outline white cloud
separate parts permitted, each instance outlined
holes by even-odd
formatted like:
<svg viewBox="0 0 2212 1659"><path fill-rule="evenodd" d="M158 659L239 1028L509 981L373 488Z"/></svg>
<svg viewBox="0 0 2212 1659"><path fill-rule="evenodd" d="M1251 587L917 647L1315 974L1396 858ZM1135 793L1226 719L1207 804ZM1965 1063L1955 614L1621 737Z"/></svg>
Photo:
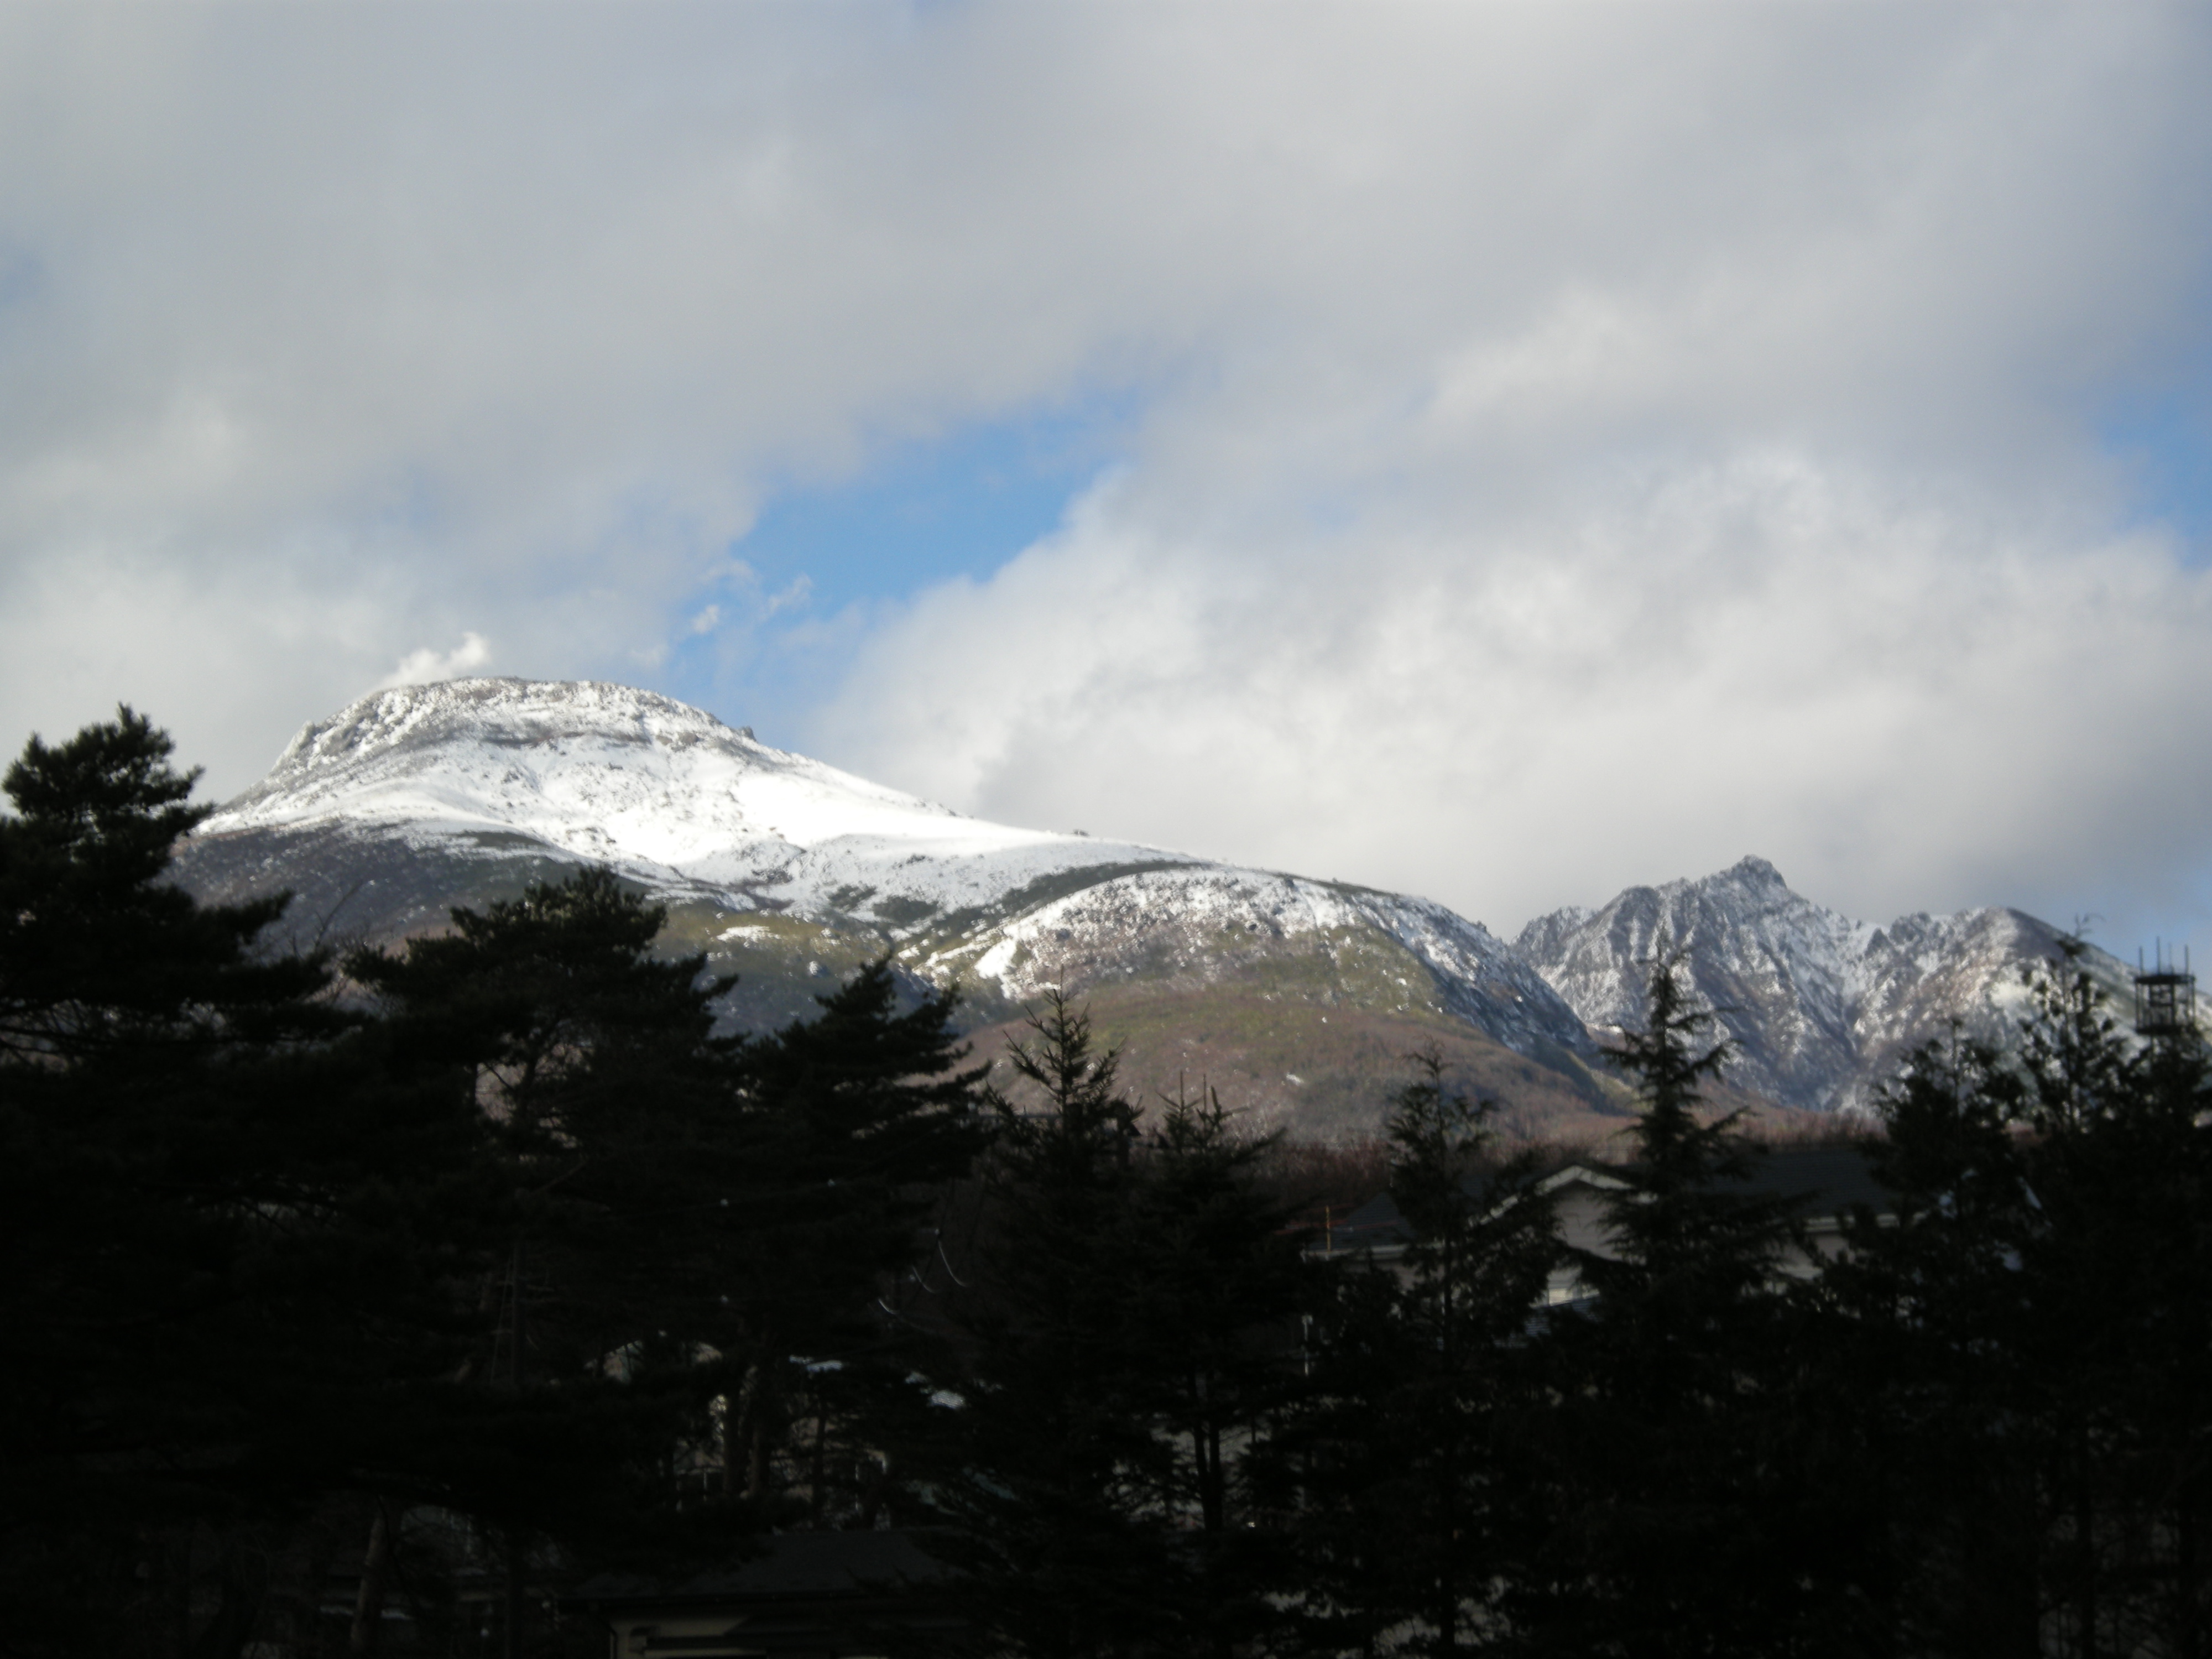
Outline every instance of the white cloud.
<svg viewBox="0 0 2212 1659"><path fill-rule="evenodd" d="M484 665L490 659L490 649L482 635L468 631L459 646L443 653L430 647L418 647L403 658L390 674L378 683L378 689L420 684L464 676Z"/></svg>
<svg viewBox="0 0 2212 1659"><path fill-rule="evenodd" d="M2147 870L2188 871L2212 811L2212 755L2175 737L2212 704L2212 576L2181 569L2154 536L2080 545L1993 510L1980 517L1782 453L1663 477L1642 491L1430 532L1342 535L1298 550L1305 581L1271 586L1271 560L1206 558L1139 527L1109 495L988 584L945 588L915 605L825 720L824 746L866 770L1017 823L1075 822L1270 865L1425 891L1508 929L1544 908L1725 865L1752 850L1773 858L1802 890L1881 921L1905 909L1997 902L2052 904L2096 889L2142 894Z"/></svg>
<svg viewBox="0 0 2212 1659"><path fill-rule="evenodd" d="M296 726L495 617L502 670L550 675L673 673L692 652L852 651L850 682L815 727L834 757L983 811L1133 833L1439 893L1508 922L1526 908L1765 852L1814 895L1869 910L2096 892L2185 896L2200 867L2203 580L2123 513L2126 480L2095 436L2100 410L2202 348L2212 171L2212 24L2193 6L927 7L858 7L12 9L0 27L0 714L52 731L128 695L170 722L222 793L249 781ZM871 606L823 619L799 581L764 583L732 557L777 480L836 481L884 442L1108 394L1135 408L1120 467L1056 535L990 580L952 586L876 629Z"/></svg>

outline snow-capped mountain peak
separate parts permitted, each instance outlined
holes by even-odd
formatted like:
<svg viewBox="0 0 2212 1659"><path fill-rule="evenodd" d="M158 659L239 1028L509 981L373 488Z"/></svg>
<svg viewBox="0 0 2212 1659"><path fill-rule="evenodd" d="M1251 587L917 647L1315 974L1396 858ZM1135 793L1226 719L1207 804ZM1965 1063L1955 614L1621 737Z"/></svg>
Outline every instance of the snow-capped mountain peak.
<svg viewBox="0 0 2212 1659"><path fill-rule="evenodd" d="M415 838L522 835L580 859L604 860L656 887L782 887L785 903L862 884L947 903L972 890L1075 866L1180 856L1079 836L991 824L770 746L702 711L653 693L614 684L479 678L377 692L301 731L263 782L228 804L204 827L203 836L337 824L392 829Z"/></svg>
<svg viewBox="0 0 2212 1659"><path fill-rule="evenodd" d="M1580 1060L1589 1045L1580 1022L1537 974L1486 929L1428 900L1216 863L1166 848L984 822L769 746L695 708L622 685L471 679L379 692L302 731L262 783L223 807L179 849L176 878L204 896L224 901L290 889L289 926L309 937L388 945L588 861L609 864L665 907L665 949L703 953L715 971L738 976L724 1009L732 1024L760 1026L806 1015L825 981L887 955L914 981L961 987L966 1018L1013 1021L1049 986L1118 1018L1156 1066L1152 1087L1189 1074L1263 1115L1304 1113L1315 1122L1369 1121L1401 1081L1406 1052L1440 1043L1470 1065L1570 1112L1595 1109L1609 1098Z"/></svg>

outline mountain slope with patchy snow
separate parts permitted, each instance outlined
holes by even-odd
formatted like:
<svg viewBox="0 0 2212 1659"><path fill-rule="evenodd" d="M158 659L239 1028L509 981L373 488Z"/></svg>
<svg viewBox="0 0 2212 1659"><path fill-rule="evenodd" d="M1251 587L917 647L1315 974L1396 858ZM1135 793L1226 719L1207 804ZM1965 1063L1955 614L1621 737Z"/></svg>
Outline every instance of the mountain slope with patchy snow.
<svg viewBox="0 0 2212 1659"><path fill-rule="evenodd" d="M1976 1037L2005 1041L2027 1006L2021 970L2058 956L2059 931L2015 909L1986 908L1941 916L1913 915L1880 927L1851 920L1797 895L1767 861L1752 856L1711 877L1626 890L1601 909L1565 908L1528 923L1516 946L1598 1035L1640 1024L1650 964L1679 951L1692 989L1715 1010L1718 1028L1738 1048L1726 1077L1735 1085L1789 1104L1816 1109L1863 1107L1912 1047L1948 1030L1954 1018ZM2124 967L2102 952L2092 952L2093 966L2116 994L2126 986Z"/></svg>
<svg viewBox="0 0 2212 1659"><path fill-rule="evenodd" d="M1212 863L1169 849L985 823L786 752L672 700L621 686L478 678L379 692L302 731L261 783L222 808L180 850L179 878L210 898L291 887L295 930L384 942L443 924L452 904L479 904L586 862L605 862L670 907L668 948L705 951L716 969L741 975L732 1017L756 1026L803 1013L823 981L886 951L919 981L963 985L975 1020L1006 1019L1054 985L1089 1000L1109 1032L1150 1031L1158 1080L1188 1069L1239 1103L1294 1121L1372 1127L1413 1048L1438 1043L1483 1076L1510 1074L1564 1110L1609 1109L1612 1097L1582 1063L1591 1049L1581 1022L1536 972L1487 930L1427 900ZM1279 1059L1306 1044L1358 1054L1334 1080L1328 1066Z"/></svg>
<svg viewBox="0 0 2212 1659"><path fill-rule="evenodd" d="M1727 1080L1748 1093L1815 1111L1861 1106L1911 1047L1960 1020L1978 1035L2003 1038L2022 1006L2021 968L2056 952L2057 930L2014 910L1911 916L1875 928L1807 901L1758 858L1705 879L1628 890L1600 910L1567 909L1528 923L1514 945L1433 902L1344 884L1215 864L1171 849L988 823L781 750L680 702L618 685L477 678L380 692L304 729L260 784L222 808L179 852L179 878L209 898L293 889L295 933L380 943L446 925L450 907L505 897L588 862L607 862L669 908L664 945L741 976L728 1017L754 1028L806 1014L813 994L860 963L888 953L915 983L959 984L975 1026L1013 1023L1050 986L1085 1000L1109 1037L1133 1043L1127 1070L1138 1088L1218 1085L1230 1103L1312 1132L1372 1129L1416 1049L1438 1048L1471 1083L1528 1108L1522 1121L1537 1130L1618 1121L1623 1091L1598 1062L1592 1035L1639 1023L1650 961L1674 948L1740 1052ZM2124 990L2120 965L2099 956L2100 972Z"/></svg>

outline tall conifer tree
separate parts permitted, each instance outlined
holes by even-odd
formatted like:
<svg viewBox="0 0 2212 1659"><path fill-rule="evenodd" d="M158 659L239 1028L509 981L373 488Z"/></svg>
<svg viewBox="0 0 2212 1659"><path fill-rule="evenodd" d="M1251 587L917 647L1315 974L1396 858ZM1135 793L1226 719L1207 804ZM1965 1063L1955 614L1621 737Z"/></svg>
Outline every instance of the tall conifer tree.
<svg viewBox="0 0 2212 1659"><path fill-rule="evenodd" d="M1054 990L1027 1042L1011 1047L1012 1066L1032 1092L1024 1100L996 1097L997 1140L983 1167L984 1211L972 1288L954 1304L965 1359L957 1379L945 1379L961 1398L937 1453L942 1503L963 1536L979 1639L1036 1659L1089 1659L1158 1650L1165 1610L1177 1601L1188 1564L1170 1549L1152 1501L1161 1475L1142 1382L1148 1359L1133 1284L1133 1231L1139 1220L1137 1108L1119 1091L1115 1053L1096 1048L1087 1016Z"/></svg>
<svg viewBox="0 0 2212 1659"><path fill-rule="evenodd" d="M1445 1656L1488 1646L1503 1631L1501 1600L1533 1529L1523 1452L1547 1414L1530 1339L1557 1253L1552 1205L1538 1188L1533 1158L1493 1156L1492 1103L1452 1088L1436 1054L1424 1055L1389 1116L1391 1195L1409 1233L1398 1267L1349 1266L1315 1321L1312 1378L1288 1444L1302 1479L1303 1650L1316 1652L1392 1650Z"/></svg>
<svg viewBox="0 0 2212 1659"><path fill-rule="evenodd" d="M2028 1084L2024 1163L2034 1200L2016 1250L2024 1305L2013 1349L2019 1365L2009 1400L2037 1431L2046 1528L2043 1599L2064 1607L2061 1625L2075 1654L2130 1652L2150 1630L2180 1650L2205 1645L2202 1547L2205 1475L2212 1453L2212 1257L2208 1257L2205 1203L2212 1195L2212 1135L2197 1121L2209 1103L2204 1047L2192 1030L2145 1045L2122 1030L2089 969L2081 941L2068 938L2049 971L2033 980L2033 1007L2023 1026L2021 1062ZM2146 1597L2145 1582L2161 1583L2163 1593Z"/></svg>
<svg viewBox="0 0 2212 1659"><path fill-rule="evenodd" d="M1531 1596L1528 1618L1553 1650L1582 1651L1607 1642L1632 1655L1734 1655L1767 1659L1816 1644L1827 1587L1818 1571L1825 1516L1791 1446L1793 1304L1774 1279L1790 1233L1786 1203L1748 1186L1753 1164L1735 1114L1700 1120L1701 1088L1726 1063L1729 1045L1705 1040L1713 1018L1685 993L1677 958L1666 958L1651 973L1645 1030L1626 1036L1613 1059L1635 1080L1642 1100L1631 1161L1605 1211L1611 1249L1580 1254L1579 1273L1590 1295L1581 1311L1554 1322L1565 1409L1555 1441L1560 1478L1550 1559L1551 1597Z"/></svg>
<svg viewBox="0 0 2212 1659"><path fill-rule="evenodd" d="M1923 1045L1880 1098L1887 1133L1869 1149L1876 1172L1893 1195L1890 1213L1861 1212L1848 1228L1848 1252L1812 1288L1828 1314L1820 1358L1844 1453L1856 1462L1871 1525L1864 1537L1866 1650L1929 1655L2039 1654L2038 1587L2043 1532L2033 1456L2026 1456L2017 1411L2018 1342L2027 1306L2019 1255L2037 1204L2013 1128L2024 1106L2024 1079L1995 1051L1954 1031L1949 1040Z"/></svg>
<svg viewBox="0 0 2212 1659"><path fill-rule="evenodd" d="M896 1424L916 1411L915 1334L885 1311L895 1280L922 1264L940 1273L950 1267L930 1224L949 1185L966 1175L988 1136L981 1085L988 1066L969 1066L952 1023L957 994L933 991L902 1010L898 980L887 957L867 965L821 1003L818 1016L745 1041L734 1054L742 1106L761 1161L744 1189L749 1242L741 1272L724 1273L725 1319L715 1328L714 1346L724 1357L726 1477L729 1488L772 1511L775 1426L801 1423L805 1517L818 1526L846 1515L865 1522L883 1512L899 1484Z"/></svg>
<svg viewBox="0 0 2212 1659"><path fill-rule="evenodd" d="M179 1528L208 1528L223 1547L223 1608L202 1644L210 1653L234 1651L251 1631L261 1592L254 1528L283 1525L325 1493L373 1484L407 1461L454 1358L442 1273L458 1241L436 1201L441 1181L471 1158L475 1126L447 1101L381 1089L372 1044L325 996L329 968L319 954L264 954L258 941L287 901L204 907L164 879L173 843L205 815L188 804L193 775L172 769L167 737L129 708L58 746L33 739L5 778L16 815L0 819L0 1558L19 1649L80 1652L130 1620L139 1601L167 1601L140 1635L175 1626Z"/></svg>
<svg viewBox="0 0 2212 1659"><path fill-rule="evenodd" d="M1272 1577L1285 1567L1281 1518L1266 1507L1261 1473L1273 1454L1273 1427L1299 1388L1293 1345L1309 1277L1285 1207L1261 1191L1257 1170L1276 1145L1273 1138L1243 1138L1210 1088L1198 1098L1164 1099L1138 1162L1139 1187L1127 1239L1137 1402L1152 1431L1159 1487L1152 1505L1158 1522L1184 1549L1186 1600L1171 1612L1182 1650L1228 1656L1261 1638L1276 1621Z"/></svg>
<svg viewBox="0 0 2212 1659"><path fill-rule="evenodd" d="M484 1402L485 1419L469 1437L443 1448L454 1505L487 1522L504 1537L505 1644L511 1656L524 1650L538 1540L547 1534L610 1544L668 1510L678 1477L708 1455L702 1344L718 1303L714 1273L744 1212L722 1202L755 1169L728 1061L732 1044L713 1037L712 997L724 987L704 977L702 957L659 961L650 951L665 915L600 867L477 910L454 909L451 933L350 956L348 971L380 997L399 1064L437 1079L457 1106L477 1113L497 1158L504 1246L482 1287L483 1325L463 1375Z"/></svg>

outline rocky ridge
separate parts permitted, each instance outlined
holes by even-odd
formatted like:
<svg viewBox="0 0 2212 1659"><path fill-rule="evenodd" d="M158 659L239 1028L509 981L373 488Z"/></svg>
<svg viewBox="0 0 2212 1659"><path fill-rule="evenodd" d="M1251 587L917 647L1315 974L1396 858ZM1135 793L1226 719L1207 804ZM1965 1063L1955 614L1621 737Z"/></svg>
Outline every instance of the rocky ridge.
<svg viewBox="0 0 2212 1659"><path fill-rule="evenodd" d="M1734 1041L1738 1054L1724 1075L1735 1085L1790 1105L1816 1110L1863 1109L1911 1049L1958 1022L1969 1035L2001 1042L2012 1035L2028 1000L2021 970L2058 957L2060 930L2014 908L1982 908L1946 915L1911 915L1878 927L1850 919L1796 894L1771 863L1748 856L1729 869L1698 879L1630 888L1598 910L1568 908L1528 922L1515 945L1600 1039L1639 1022L1651 963L1678 951L1692 991L1715 1011L1718 1033ZM2125 998L2127 971L2115 958L2093 950L2089 962L2112 994Z"/></svg>

